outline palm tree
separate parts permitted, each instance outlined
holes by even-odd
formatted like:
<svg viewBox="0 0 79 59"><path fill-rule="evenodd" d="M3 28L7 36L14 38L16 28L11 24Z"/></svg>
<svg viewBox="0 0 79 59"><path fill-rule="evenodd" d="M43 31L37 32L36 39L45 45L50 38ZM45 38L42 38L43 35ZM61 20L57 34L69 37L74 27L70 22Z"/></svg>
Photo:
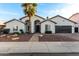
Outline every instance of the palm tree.
<svg viewBox="0 0 79 59"><path fill-rule="evenodd" d="M36 11L36 8L37 4L35 3L23 3L22 6L24 9L25 16L26 14L29 18L29 31L31 34L31 17L35 15Z"/></svg>

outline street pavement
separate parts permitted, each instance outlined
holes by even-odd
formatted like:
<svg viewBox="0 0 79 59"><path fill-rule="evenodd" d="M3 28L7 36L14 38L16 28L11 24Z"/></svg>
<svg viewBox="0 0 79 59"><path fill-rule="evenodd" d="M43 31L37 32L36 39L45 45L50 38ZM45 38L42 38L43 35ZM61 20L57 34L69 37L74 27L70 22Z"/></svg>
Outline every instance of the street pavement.
<svg viewBox="0 0 79 59"><path fill-rule="evenodd" d="M25 53L29 55L31 53L34 55L33 53L39 53L39 56L41 52L43 56L43 54L46 55L44 54L49 54L50 52L50 55L56 54L56 53L61 55L65 54L66 55L69 53L71 53L72 56L72 53L78 53L75 55L79 55L78 52L79 54L79 42L0 42L0 56L2 54L3 55L15 53L13 54L19 54L20 53L25 55Z"/></svg>

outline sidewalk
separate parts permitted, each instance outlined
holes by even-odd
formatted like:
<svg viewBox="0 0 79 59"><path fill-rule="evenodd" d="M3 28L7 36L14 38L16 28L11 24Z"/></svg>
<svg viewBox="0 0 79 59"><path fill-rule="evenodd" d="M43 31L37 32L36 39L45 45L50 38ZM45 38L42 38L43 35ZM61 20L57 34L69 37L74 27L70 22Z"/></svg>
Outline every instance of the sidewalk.
<svg viewBox="0 0 79 59"><path fill-rule="evenodd" d="M76 53L77 52L78 54L79 50L79 42L0 42L0 53Z"/></svg>

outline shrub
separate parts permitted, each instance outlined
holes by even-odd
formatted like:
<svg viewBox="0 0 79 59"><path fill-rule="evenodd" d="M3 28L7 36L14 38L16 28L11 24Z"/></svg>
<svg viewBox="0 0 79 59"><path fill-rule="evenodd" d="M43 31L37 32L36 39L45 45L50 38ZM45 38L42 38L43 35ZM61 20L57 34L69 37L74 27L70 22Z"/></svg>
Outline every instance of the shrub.
<svg viewBox="0 0 79 59"><path fill-rule="evenodd" d="M4 33L2 32L4 31L0 30L0 34Z"/></svg>
<svg viewBox="0 0 79 59"><path fill-rule="evenodd" d="M2 30L3 34L9 34L10 30L11 29L4 29Z"/></svg>
<svg viewBox="0 0 79 59"><path fill-rule="evenodd" d="M17 32L12 33L14 34L21 35L19 34L21 33Z"/></svg>
<svg viewBox="0 0 79 59"><path fill-rule="evenodd" d="M24 32L21 28L20 30L21 34L24 34Z"/></svg>
<svg viewBox="0 0 79 59"><path fill-rule="evenodd" d="M28 34L30 34L30 32L25 32Z"/></svg>
<svg viewBox="0 0 79 59"><path fill-rule="evenodd" d="M51 31L45 31L45 33L50 34L53 32Z"/></svg>

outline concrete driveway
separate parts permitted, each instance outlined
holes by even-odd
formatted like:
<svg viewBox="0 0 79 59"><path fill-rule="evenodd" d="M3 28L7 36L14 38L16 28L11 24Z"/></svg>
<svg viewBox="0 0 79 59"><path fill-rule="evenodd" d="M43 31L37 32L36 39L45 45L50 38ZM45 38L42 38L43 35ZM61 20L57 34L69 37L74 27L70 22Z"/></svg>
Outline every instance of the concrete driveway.
<svg viewBox="0 0 79 59"><path fill-rule="evenodd" d="M79 53L79 42L0 42L0 54L4 54L13 53Z"/></svg>

